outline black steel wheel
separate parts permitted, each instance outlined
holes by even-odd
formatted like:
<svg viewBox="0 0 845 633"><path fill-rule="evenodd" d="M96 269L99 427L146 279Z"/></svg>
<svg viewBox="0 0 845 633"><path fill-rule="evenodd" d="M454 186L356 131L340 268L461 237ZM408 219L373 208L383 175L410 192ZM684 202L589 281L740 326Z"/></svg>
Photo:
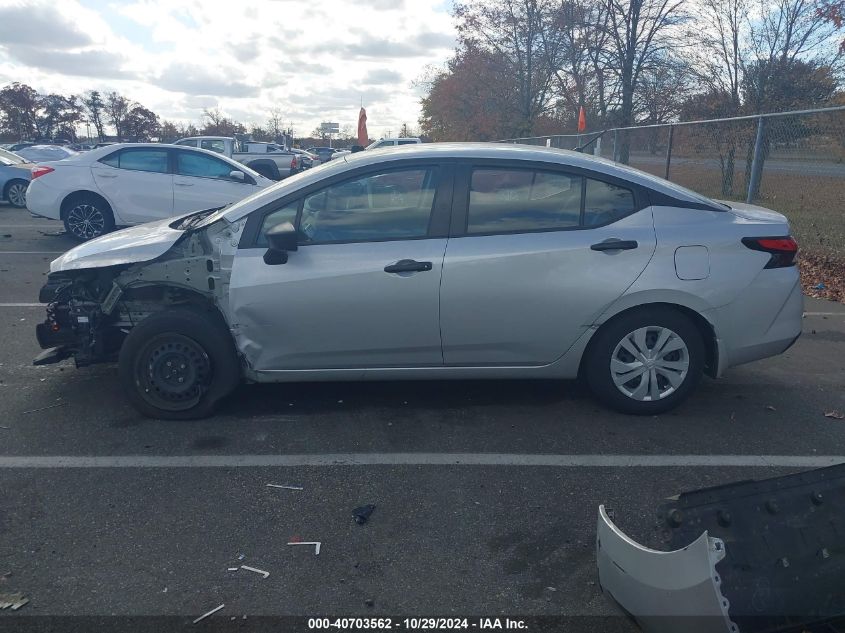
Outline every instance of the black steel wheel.
<svg viewBox="0 0 845 633"><path fill-rule="evenodd" d="M218 401L230 393L240 382L240 366L232 337L221 316L212 310L178 308L153 314L134 327L124 341L120 351L119 364L120 377L128 398L139 411L149 417L165 419L194 419L211 415Z"/></svg>

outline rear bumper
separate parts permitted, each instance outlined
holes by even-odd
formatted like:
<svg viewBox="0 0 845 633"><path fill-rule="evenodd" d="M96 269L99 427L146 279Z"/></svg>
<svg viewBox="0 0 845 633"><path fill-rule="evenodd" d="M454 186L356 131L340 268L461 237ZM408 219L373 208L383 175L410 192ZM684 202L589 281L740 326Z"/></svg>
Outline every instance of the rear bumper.
<svg viewBox="0 0 845 633"><path fill-rule="evenodd" d="M727 368L781 354L791 347L802 333L804 302L797 267L763 270L758 277L736 300L724 307L712 310L708 316L716 328L719 340L719 376Z"/></svg>
<svg viewBox="0 0 845 633"><path fill-rule="evenodd" d="M43 182L44 176L40 178L32 181L28 187L26 197L27 207L31 214L40 217L57 220L62 218L60 210L62 198L61 192L51 188Z"/></svg>

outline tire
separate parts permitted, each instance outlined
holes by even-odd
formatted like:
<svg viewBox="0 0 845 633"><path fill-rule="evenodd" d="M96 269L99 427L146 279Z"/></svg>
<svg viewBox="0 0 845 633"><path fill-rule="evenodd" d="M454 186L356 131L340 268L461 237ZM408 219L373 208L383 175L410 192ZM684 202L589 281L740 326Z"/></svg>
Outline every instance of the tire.
<svg viewBox="0 0 845 633"><path fill-rule="evenodd" d="M115 229L114 217L111 209L107 203L101 198L92 194L81 194L73 197L65 206L62 217L67 233L79 241L86 241L103 235Z"/></svg>
<svg viewBox="0 0 845 633"><path fill-rule="evenodd" d="M219 401L231 393L240 383L241 375L240 364L230 332L219 315L199 309L178 308L154 314L144 319L132 329L124 341L119 354L119 378L127 397L134 407L145 416L158 419L181 420L198 419L211 415Z"/></svg>
<svg viewBox="0 0 845 633"><path fill-rule="evenodd" d="M705 361L705 346L698 328L687 316L670 308L655 307L640 309L612 320L599 329L591 343L586 360L585 375L589 387L601 402L620 412L638 415L653 415L669 411L685 400L696 386L702 375ZM658 345L662 351L654 352ZM629 375L630 380L621 383Z"/></svg>
<svg viewBox="0 0 845 633"><path fill-rule="evenodd" d="M4 192L4 197L14 208L26 208L26 191L29 183L24 180L13 180L6 184Z"/></svg>

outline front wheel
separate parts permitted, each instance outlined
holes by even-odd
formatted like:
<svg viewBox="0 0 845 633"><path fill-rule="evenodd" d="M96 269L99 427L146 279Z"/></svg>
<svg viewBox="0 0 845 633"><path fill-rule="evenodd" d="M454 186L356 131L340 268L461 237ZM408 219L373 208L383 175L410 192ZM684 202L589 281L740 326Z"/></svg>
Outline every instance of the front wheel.
<svg viewBox="0 0 845 633"><path fill-rule="evenodd" d="M153 418L178 420L195 419L210 416L219 401L234 390L240 380L240 366L231 335L218 315L198 310L180 308L150 315L130 331L121 348L119 358L119 375L128 399L143 415Z"/></svg>
<svg viewBox="0 0 845 633"><path fill-rule="evenodd" d="M686 399L700 379L703 372L705 352L703 340L696 326L688 317L672 309L658 308L645 308L617 318L598 330L586 361L586 377L589 385L596 396L610 407L625 413L651 415L668 411Z"/></svg>

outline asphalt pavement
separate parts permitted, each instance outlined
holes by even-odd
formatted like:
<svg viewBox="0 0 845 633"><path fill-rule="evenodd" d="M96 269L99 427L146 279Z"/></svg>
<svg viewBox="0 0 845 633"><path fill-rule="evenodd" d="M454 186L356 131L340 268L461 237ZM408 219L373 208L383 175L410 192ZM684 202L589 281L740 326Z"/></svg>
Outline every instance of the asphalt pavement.
<svg viewBox="0 0 845 633"><path fill-rule="evenodd" d="M41 368L30 365L38 350L33 328L44 316L36 298L50 260L74 244L55 222L32 219L27 212L0 207L0 592L23 592L31 601L17 612L0 611L0 630L11 630L33 616L174 616L183 625L222 603L225 608L195 628L244 616L446 615L500 616L610 616L617 613L598 589L595 565L595 527L598 504L613 506L619 526L644 544L657 545L653 514L662 499L679 492L749 478L761 478L845 460L845 422L823 414L845 410L845 305L807 299L804 336L783 356L730 370L721 380L704 379L696 394L675 412L655 417L631 417L604 410L579 384L540 381L327 383L243 386L212 420L171 422L143 419L123 399L112 365L75 369L71 361ZM371 502L377 508L364 526L353 522L352 509ZM604 630L635 630L625 619L602 620ZM308 546L287 546L287 542L321 542L319 556ZM239 568L242 564L270 572L269 578ZM295 491L266 484L302 487Z"/></svg>

